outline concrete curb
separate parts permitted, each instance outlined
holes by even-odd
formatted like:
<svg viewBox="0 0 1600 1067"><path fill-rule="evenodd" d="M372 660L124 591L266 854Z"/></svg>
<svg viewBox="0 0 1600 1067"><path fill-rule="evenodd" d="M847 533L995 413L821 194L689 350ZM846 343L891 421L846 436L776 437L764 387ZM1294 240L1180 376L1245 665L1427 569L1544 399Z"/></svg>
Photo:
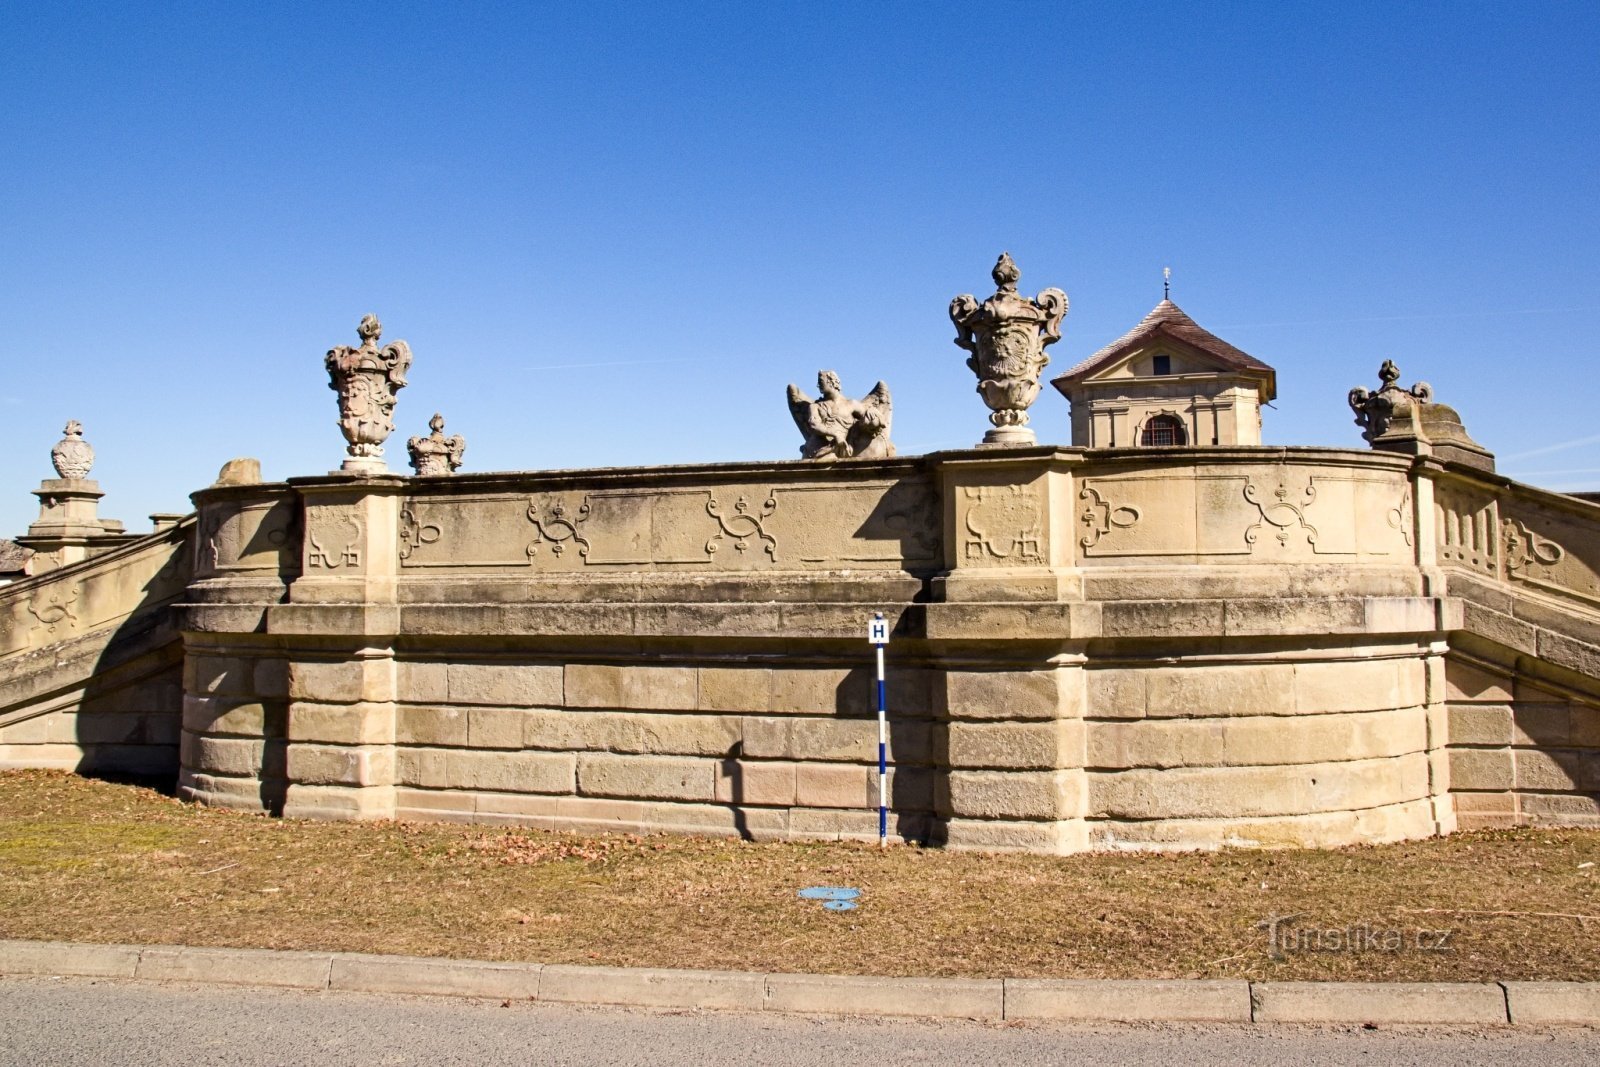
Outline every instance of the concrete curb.
<svg viewBox="0 0 1600 1067"><path fill-rule="evenodd" d="M659 1008L705 1008L749 1011L1012 1020L1104 1022L1349 1023L1491 1026L1600 1025L1600 983L1534 982L1474 983L1296 983L1231 980L1107 980L904 978L572 966L336 953L160 946L150 947L0 940L0 974L198 982L335 991L455 996Z"/></svg>

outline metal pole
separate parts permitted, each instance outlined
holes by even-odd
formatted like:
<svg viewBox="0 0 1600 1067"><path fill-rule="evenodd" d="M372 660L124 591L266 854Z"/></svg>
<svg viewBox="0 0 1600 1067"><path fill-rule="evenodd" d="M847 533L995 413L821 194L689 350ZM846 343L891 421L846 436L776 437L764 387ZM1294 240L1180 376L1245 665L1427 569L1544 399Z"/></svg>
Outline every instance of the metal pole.
<svg viewBox="0 0 1600 1067"><path fill-rule="evenodd" d="M880 643L876 647L877 673L878 744L879 786L879 829L880 847L887 847L887 791L886 782L887 770L886 747L886 695L884 657L884 646Z"/></svg>

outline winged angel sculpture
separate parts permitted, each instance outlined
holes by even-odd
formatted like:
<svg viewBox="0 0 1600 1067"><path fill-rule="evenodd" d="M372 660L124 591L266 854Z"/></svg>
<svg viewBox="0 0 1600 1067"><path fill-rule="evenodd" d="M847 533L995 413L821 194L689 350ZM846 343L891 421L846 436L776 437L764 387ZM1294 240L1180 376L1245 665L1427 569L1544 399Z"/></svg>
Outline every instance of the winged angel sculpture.
<svg viewBox="0 0 1600 1067"><path fill-rule="evenodd" d="M794 384L788 385L788 403L796 424L806 439L800 450L802 458L824 461L853 458L868 459L892 457L897 453L889 438L892 409L891 398L886 384L881 380L865 398L857 402L843 395L841 383L836 373L826 370L819 373L818 384L821 396L813 401Z"/></svg>

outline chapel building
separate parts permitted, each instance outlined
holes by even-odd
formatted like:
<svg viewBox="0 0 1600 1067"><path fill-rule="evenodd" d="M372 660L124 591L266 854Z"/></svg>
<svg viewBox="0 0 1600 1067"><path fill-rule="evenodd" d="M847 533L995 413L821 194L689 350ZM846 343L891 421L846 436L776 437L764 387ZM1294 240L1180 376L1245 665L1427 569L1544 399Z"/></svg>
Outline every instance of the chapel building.
<svg viewBox="0 0 1600 1067"><path fill-rule="evenodd" d="M1275 370L1201 327L1169 299L1163 299L1135 328L1052 381L1071 404L1072 444L1077 447L1177 447L1197 445L1259 445L1261 441L1261 407L1275 398Z"/></svg>

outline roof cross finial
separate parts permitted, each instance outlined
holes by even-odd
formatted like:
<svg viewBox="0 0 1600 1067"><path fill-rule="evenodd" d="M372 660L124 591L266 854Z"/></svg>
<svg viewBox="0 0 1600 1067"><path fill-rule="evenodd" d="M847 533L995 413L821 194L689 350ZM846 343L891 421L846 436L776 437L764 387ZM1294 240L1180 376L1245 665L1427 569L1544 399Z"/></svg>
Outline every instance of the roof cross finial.
<svg viewBox="0 0 1600 1067"><path fill-rule="evenodd" d="M1163 268L1163 275L1164 279L1163 286L1163 300L1170 300L1170 289L1171 269L1169 266Z"/></svg>

